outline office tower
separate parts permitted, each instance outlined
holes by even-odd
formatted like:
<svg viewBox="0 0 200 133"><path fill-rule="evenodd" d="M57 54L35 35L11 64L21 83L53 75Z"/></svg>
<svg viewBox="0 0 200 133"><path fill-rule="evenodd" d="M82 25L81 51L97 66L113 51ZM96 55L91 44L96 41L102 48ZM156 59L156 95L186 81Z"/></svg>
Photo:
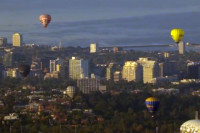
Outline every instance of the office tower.
<svg viewBox="0 0 200 133"><path fill-rule="evenodd" d="M179 55L180 54L184 54L185 52L185 45L183 41L180 41L178 44Z"/></svg>
<svg viewBox="0 0 200 133"><path fill-rule="evenodd" d="M164 63L159 63L159 67L160 71L159 77L164 77Z"/></svg>
<svg viewBox="0 0 200 133"><path fill-rule="evenodd" d="M114 74L114 82L117 82L121 81L122 77L122 75L121 71L115 71Z"/></svg>
<svg viewBox="0 0 200 133"><path fill-rule="evenodd" d="M63 61L62 65L61 63L60 72L60 77L64 79L68 79L69 77L69 61L67 60L65 61Z"/></svg>
<svg viewBox="0 0 200 133"><path fill-rule="evenodd" d="M177 62L175 61L168 61L166 60L163 64L163 76L171 76L177 74L178 70L177 69Z"/></svg>
<svg viewBox="0 0 200 133"><path fill-rule="evenodd" d="M1 80L5 71L5 69L4 65L0 63L0 78Z"/></svg>
<svg viewBox="0 0 200 133"><path fill-rule="evenodd" d="M168 52L164 52L164 58L169 58L170 57L170 53Z"/></svg>
<svg viewBox="0 0 200 133"><path fill-rule="evenodd" d="M187 78L192 79L200 79L200 62L190 62L192 63L188 63L187 66Z"/></svg>
<svg viewBox="0 0 200 133"><path fill-rule="evenodd" d="M106 80L113 80L113 76L114 72L116 69L116 63L115 65L112 61L112 63L109 63L108 67L106 69Z"/></svg>
<svg viewBox="0 0 200 133"><path fill-rule="evenodd" d="M88 77L89 73L88 64L88 60L79 59L75 57L72 57L69 61L69 78L74 79L81 79L87 77Z"/></svg>
<svg viewBox="0 0 200 133"><path fill-rule="evenodd" d="M158 62L149 58L139 58L139 60L137 62L141 64L143 68L143 83L152 83L153 78L159 77L159 67Z"/></svg>
<svg viewBox="0 0 200 133"><path fill-rule="evenodd" d="M56 72L60 72L60 68L62 63L63 63L63 60L59 58L55 59L57 60L50 60L50 73L53 72L58 71Z"/></svg>
<svg viewBox="0 0 200 133"><path fill-rule="evenodd" d="M96 43L91 43L90 46L90 53L96 53L98 50L98 44Z"/></svg>
<svg viewBox="0 0 200 133"><path fill-rule="evenodd" d="M40 62L41 70L48 72L49 72L50 65L50 61L51 59L47 57L43 57L45 58L40 59Z"/></svg>
<svg viewBox="0 0 200 133"><path fill-rule="evenodd" d="M123 79L128 81L128 82L132 81L137 82L142 81L142 66L138 63L134 61L126 61L123 67L122 73L122 77Z"/></svg>
<svg viewBox="0 0 200 133"><path fill-rule="evenodd" d="M3 65L6 67L12 67L13 65L13 52L8 52L10 53L5 53L3 57Z"/></svg>
<svg viewBox="0 0 200 133"><path fill-rule="evenodd" d="M50 73L56 71L56 60L50 60Z"/></svg>
<svg viewBox="0 0 200 133"><path fill-rule="evenodd" d="M0 46L6 46L7 44L7 38L3 37L0 37Z"/></svg>
<svg viewBox="0 0 200 133"><path fill-rule="evenodd" d="M19 33L14 33L13 36L12 40L13 42L13 46L17 47L21 47L23 44L23 38L21 34Z"/></svg>
<svg viewBox="0 0 200 133"><path fill-rule="evenodd" d="M78 90L85 94L89 94L90 92L94 92L99 90L100 83L100 79L92 78L85 78L81 79L78 79L77 82L77 87L80 89Z"/></svg>

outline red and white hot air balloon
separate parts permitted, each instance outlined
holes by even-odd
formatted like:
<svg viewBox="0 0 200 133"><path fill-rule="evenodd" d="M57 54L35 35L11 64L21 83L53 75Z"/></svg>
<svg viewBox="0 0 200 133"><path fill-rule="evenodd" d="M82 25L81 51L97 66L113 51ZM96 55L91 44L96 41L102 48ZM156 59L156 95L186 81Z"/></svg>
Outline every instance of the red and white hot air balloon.
<svg viewBox="0 0 200 133"><path fill-rule="evenodd" d="M44 28L48 28L47 27L51 20L51 16L48 14L41 14L39 17L39 19L41 23L44 27Z"/></svg>

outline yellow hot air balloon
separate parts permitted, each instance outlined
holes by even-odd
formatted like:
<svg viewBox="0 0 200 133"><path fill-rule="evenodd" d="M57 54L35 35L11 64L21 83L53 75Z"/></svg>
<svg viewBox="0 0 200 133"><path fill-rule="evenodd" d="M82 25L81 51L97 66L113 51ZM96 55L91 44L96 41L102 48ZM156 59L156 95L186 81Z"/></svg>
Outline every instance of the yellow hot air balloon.
<svg viewBox="0 0 200 133"><path fill-rule="evenodd" d="M178 42L182 40L184 35L184 31L181 29L172 29L171 32L171 36L173 40L177 43L180 43Z"/></svg>

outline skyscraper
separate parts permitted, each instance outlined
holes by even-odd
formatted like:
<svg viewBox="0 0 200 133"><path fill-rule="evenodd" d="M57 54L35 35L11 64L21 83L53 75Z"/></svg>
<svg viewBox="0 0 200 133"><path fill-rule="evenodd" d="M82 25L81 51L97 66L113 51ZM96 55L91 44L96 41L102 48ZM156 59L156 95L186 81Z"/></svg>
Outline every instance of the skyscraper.
<svg viewBox="0 0 200 133"><path fill-rule="evenodd" d="M89 73L88 66L88 60L79 59L75 57L72 57L69 61L69 78L74 79L81 79L87 77L88 77Z"/></svg>
<svg viewBox="0 0 200 133"><path fill-rule="evenodd" d="M96 53L98 51L98 47L97 43L91 43L90 46L90 53Z"/></svg>
<svg viewBox="0 0 200 133"><path fill-rule="evenodd" d="M122 77L122 75L121 71L115 71L113 75L113 78L114 82L118 82L121 81Z"/></svg>
<svg viewBox="0 0 200 133"><path fill-rule="evenodd" d="M13 52L7 52L9 53L5 53L3 57L3 65L6 67L12 67L13 65Z"/></svg>
<svg viewBox="0 0 200 133"><path fill-rule="evenodd" d="M64 79L68 79L69 77L69 62L70 61L66 60L61 64L60 71L60 77Z"/></svg>
<svg viewBox="0 0 200 133"><path fill-rule="evenodd" d="M50 60L50 73L56 71L56 60Z"/></svg>
<svg viewBox="0 0 200 133"><path fill-rule="evenodd" d="M58 58L55 60L50 60L50 72L56 72L54 71L60 72L60 69L61 65L64 61L62 59Z"/></svg>
<svg viewBox="0 0 200 133"><path fill-rule="evenodd" d="M198 62L190 62L192 63L188 63L187 66L187 78L192 79L200 79L200 63Z"/></svg>
<svg viewBox="0 0 200 133"><path fill-rule="evenodd" d="M180 41L178 44L179 55L180 54L184 54L185 52L185 45L183 41Z"/></svg>
<svg viewBox="0 0 200 133"><path fill-rule="evenodd" d="M142 66L138 63L134 61L126 61L123 67L122 74L122 78L128 81L128 82L133 81L137 82L142 81Z"/></svg>
<svg viewBox="0 0 200 133"><path fill-rule="evenodd" d="M159 67L158 62L152 59L148 58L139 58L139 60L137 62L141 64L143 67L143 83L152 83L153 78L159 77Z"/></svg>
<svg viewBox="0 0 200 133"><path fill-rule="evenodd" d="M106 80L112 80L113 79L114 67L114 63L109 63L108 67L106 69Z"/></svg>
<svg viewBox="0 0 200 133"><path fill-rule="evenodd" d="M6 46L7 44L7 38L3 37L0 37L0 46Z"/></svg>
<svg viewBox="0 0 200 133"><path fill-rule="evenodd" d="M23 38L21 34L19 33L14 33L13 36L12 40L13 42L13 46L17 47L21 47L23 43Z"/></svg>

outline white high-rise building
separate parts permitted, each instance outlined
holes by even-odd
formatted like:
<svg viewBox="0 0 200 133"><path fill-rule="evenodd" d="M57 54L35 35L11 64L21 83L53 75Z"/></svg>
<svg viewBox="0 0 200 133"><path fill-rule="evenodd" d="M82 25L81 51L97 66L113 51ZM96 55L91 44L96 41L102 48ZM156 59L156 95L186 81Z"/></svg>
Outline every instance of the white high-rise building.
<svg viewBox="0 0 200 133"><path fill-rule="evenodd" d="M159 73L160 69L159 71L159 66L158 62L149 58L139 58L139 60L137 62L141 64L143 67L143 83L152 83L154 78L159 77Z"/></svg>
<svg viewBox="0 0 200 133"><path fill-rule="evenodd" d="M69 60L69 78L74 79L80 79L88 77L89 73L88 70L89 72L88 67L88 60L78 59L75 57L71 57L73 58Z"/></svg>
<svg viewBox="0 0 200 133"><path fill-rule="evenodd" d="M122 73L122 77L123 79L129 81L127 82L133 81L137 82L142 81L142 66L138 63L135 61L126 61L123 67Z"/></svg>
<svg viewBox="0 0 200 133"><path fill-rule="evenodd" d="M184 54L185 52L185 45L183 41L180 41L178 44L179 55L180 54Z"/></svg>
<svg viewBox="0 0 200 133"><path fill-rule="evenodd" d="M19 33L14 33L12 38L13 44L13 46L17 47L21 47L23 44L23 38L21 34Z"/></svg>
<svg viewBox="0 0 200 133"><path fill-rule="evenodd" d="M90 46L90 53L96 53L98 51L98 47L97 43L91 43Z"/></svg>

